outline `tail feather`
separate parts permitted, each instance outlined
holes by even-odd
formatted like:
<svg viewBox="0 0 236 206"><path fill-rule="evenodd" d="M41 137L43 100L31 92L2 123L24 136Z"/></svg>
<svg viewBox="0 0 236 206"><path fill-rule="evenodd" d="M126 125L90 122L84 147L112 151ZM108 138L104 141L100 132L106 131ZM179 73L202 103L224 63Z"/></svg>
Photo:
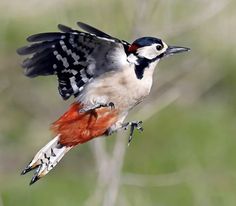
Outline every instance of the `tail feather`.
<svg viewBox="0 0 236 206"><path fill-rule="evenodd" d="M58 135L47 144L37 153L33 159L28 165L21 173L23 175L36 168L36 170L32 179L31 180L30 185L34 183L52 170L62 158L70 149L79 144L82 144L96 137L102 136L106 133L107 129L117 121L118 117L118 112L116 109L112 109L104 107L96 109L91 111L85 112L79 112L83 105L79 103L74 103L67 112L60 117L52 126L53 132Z"/></svg>
<svg viewBox="0 0 236 206"><path fill-rule="evenodd" d="M60 135L57 135L56 137L47 144L37 153L33 159L28 165L22 172L21 174L23 175L34 169L36 169L35 173L32 179L31 180L30 185L34 183L52 170L62 158L72 147L70 145L70 147L62 145L59 143L59 139Z"/></svg>

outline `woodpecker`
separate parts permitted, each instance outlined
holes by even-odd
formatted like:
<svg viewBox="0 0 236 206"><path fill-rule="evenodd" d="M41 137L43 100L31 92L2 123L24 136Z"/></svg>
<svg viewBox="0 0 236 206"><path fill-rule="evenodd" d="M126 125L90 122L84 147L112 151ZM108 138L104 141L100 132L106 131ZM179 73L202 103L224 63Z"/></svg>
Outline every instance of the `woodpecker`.
<svg viewBox="0 0 236 206"><path fill-rule="evenodd" d="M153 73L156 66L160 59L177 53L189 51L189 48L176 46L169 46L159 38L151 37L144 37L136 39L132 44L114 37L87 24L78 21L77 24L83 31L76 30L61 24L58 25L60 32L49 32L36 34L28 37L27 40L31 45L20 48L16 51L20 55L30 55L22 63L25 75L31 77L55 75L58 79L58 87L59 93L65 101L74 95L75 101L63 115L50 126L55 136L55 137L38 152L22 172L23 175L36 168L36 170L31 180L30 184L32 184L47 174L50 170L54 168L64 155L70 150L77 145L82 144L94 138L112 134L113 132L130 127L130 134L128 142L132 140L133 133L135 128L142 131L142 121L123 122L131 109L142 101L149 94L153 81Z"/></svg>

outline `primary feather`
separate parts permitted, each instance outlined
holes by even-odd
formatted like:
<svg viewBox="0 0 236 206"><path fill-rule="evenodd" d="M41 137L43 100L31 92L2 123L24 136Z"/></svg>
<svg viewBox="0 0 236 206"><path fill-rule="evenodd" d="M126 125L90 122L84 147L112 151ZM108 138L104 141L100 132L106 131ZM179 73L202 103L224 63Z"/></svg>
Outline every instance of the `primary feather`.
<svg viewBox="0 0 236 206"><path fill-rule="evenodd" d="M85 84L86 84L101 74L119 67L112 65L112 62L119 62L112 59L117 58L113 53L117 53L117 48L122 48L119 52L124 52L124 48L129 45L127 42L117 39L103 32L84 23L78 22L78 25L89 33L76 30L61 24L57 25L61 32L49 32L36 34L28 37L27 41L32 43L31 45L20 48L16 51L21 55L31 55L29 58L25 59L22 65L26 76L33 77L41 75L57 75L58 79L58 90L63 99L67 99L72 95L77 96L84 88Z"/></svg>

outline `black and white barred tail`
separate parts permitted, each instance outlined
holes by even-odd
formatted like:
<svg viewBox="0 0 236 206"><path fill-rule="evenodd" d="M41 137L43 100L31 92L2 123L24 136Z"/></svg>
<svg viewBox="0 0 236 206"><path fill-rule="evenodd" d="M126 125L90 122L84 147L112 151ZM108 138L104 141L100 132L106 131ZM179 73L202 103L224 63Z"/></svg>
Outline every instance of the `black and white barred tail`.
<svg viewBox="0 0 236 206"><path fill-rule="evenodd" d="M64 146L59 143L59 135L58 135L47 144L36 154L32 160L21 173L23 175L34 169L36 169L34 175L31 180L30 185L31 185L51 171L58 163L62 158L72 147Z"/></svg>

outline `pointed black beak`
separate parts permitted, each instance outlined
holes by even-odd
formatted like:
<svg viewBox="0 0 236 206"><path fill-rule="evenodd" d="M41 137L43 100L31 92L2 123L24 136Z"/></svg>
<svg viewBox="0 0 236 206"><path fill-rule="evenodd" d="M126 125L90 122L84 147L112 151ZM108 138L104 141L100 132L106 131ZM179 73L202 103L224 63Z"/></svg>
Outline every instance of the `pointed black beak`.
<svg viewBox="0 0 236 206"><path fill-rule="evenodd" d="M168 46L167 50L165 51L164 56L168 56L178 53L190 51L190 48L175 46Z"/></svg>

